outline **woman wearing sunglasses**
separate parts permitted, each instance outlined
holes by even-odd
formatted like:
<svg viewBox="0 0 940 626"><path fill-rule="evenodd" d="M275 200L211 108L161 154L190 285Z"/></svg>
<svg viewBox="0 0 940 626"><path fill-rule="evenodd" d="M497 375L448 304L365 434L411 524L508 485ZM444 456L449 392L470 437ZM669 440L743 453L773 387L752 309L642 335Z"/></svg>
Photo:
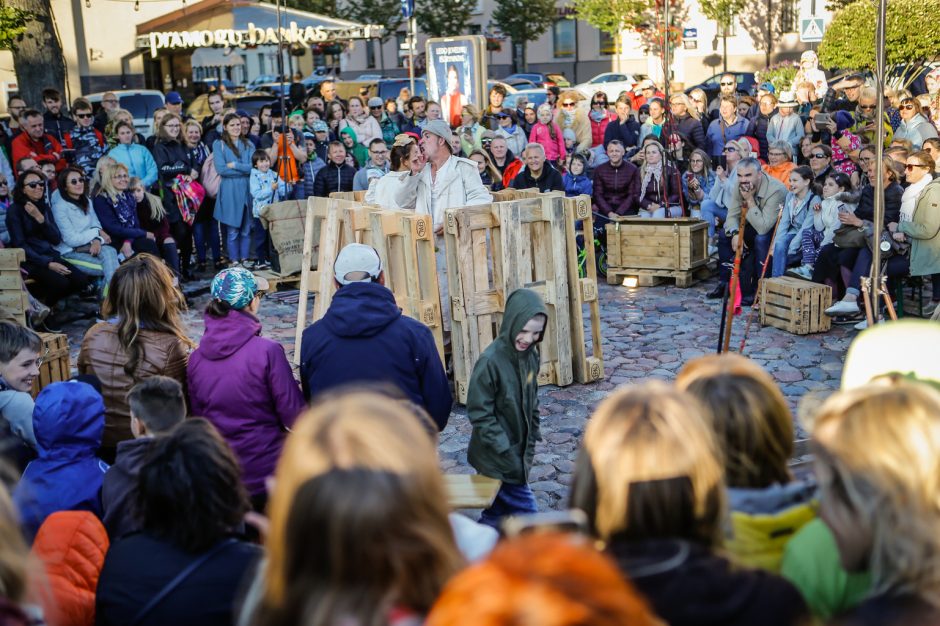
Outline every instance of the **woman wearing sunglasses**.
<svg viewBox="0 0 940 626"><path fill-rule="evenodd" d="M588 115L591 129L591 147L595 148L604 142L604 134L609 123L617 119L617 114L610 110L606 93L599 91L592 96L590 107L590 111Z"/></svg>
<svg viewBox="0 0 940 626"><path fill-rule="evenodd" d="M894 140L903 139L911 140L914 150L921 150L925 140L939 137L936 127L921 113L918 101L913 98L906 98L901 101L899 108L901 122L894 135Z"/></svg>
<svg viewBox="0 0 940 626"><path fill-rule="evenodd" d="M17 181L13 194L13 201L8 210L6 221L10 234L11 246L24 249L26 260L21 266L35 282L30 287L35 296L49 306L61 299L84 290L89 281L88 276L78 268L63 258L57 247L62 243L62 236L54 219L52 211L45 199L46 177L40 170L32 169L23 173Z"/></svg>

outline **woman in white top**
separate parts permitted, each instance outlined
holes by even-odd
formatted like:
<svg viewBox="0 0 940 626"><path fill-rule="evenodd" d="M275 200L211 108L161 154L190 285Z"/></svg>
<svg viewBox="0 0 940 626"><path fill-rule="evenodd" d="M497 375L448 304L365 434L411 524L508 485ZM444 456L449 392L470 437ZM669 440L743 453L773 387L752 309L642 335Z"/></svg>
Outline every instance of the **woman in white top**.
<svg viewBox="0 0 940 626"><path fill-rule="evenodd" d="M405 134L396 135L391 151L391 170L383 176L372 180L366 194L365 199L367 203L379 205L384 209L395 210L404 210L395 200L396 191L404 184L404 179L412 172L418 174L424 167L425 159L413 136Z"/></svg>

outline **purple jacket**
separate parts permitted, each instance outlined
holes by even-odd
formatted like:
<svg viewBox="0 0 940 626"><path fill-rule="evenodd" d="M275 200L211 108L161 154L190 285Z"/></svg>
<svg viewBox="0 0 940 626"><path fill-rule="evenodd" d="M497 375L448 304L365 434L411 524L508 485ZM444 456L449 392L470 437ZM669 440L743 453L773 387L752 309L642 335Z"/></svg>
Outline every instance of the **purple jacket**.
<svg viewBox="0 0 940 626"><path fill-rule="evenodd" d="M261 323L247 312L233 311L223 318L204 315L205 333L198 348L191 355L188 366L189 395L192 415L204 417L213 423L232 448L241 464L245 485L251 495L264 494L266 477L273 474L286 434L305 405L299 386L294 378L282 346L276 342L260 336Z"/></svg>

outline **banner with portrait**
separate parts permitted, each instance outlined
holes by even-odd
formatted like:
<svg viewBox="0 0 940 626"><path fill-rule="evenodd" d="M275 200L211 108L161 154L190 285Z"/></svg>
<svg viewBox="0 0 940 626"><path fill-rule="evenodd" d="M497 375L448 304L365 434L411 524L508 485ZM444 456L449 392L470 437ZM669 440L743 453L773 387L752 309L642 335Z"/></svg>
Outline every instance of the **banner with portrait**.
<svg viewBox="0 0 940 626"><path fill-rule="evenodd" d="M426 43L427 77L428 99L438 102L441 106L443 118L453 127L460 126L462 106L472 103L479 111L488 102L487 69L484 37L479 35L469 36L442 38L430 38Z"/></svg>

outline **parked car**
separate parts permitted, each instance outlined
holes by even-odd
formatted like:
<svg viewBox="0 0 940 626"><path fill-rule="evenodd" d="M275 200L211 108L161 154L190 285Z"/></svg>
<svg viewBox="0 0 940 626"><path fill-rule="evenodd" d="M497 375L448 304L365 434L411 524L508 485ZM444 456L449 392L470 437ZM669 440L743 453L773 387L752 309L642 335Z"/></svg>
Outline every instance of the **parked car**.
<svg viewBox="0 0 940 626"><path fill-rule="evenodd" d="M278 78L277 74L262 74L245 84L245 89L248 91L253 91L258 86L263 84L277 82Z"/></svg>
<svg viewBox="0 0 940 626"><path fill-rule="evenodd" d="M136 131L146 138L152 134L153 114L156 109L164 107L165 102L163 93L157 90L145 89L138 90L119 90L111 92L119 98L119 107L129 111L133 117ZM92 103L95 114L100 110L102 98L105 92L100 92L83 96Z"/></svg>
<svg viewBox="0 0 940 626"><path fill-rule="evenodd" d="M378 97L381 97L385 101L390 98L397 99L402 88L406 87L410 89L410 78L391 78L391 79L378 80L376 89ZM424 77L419 78L415 77L415 84L414 95L419 95L426 98L428 94L426 81Z"/></svg>
<svg viewBox="0 0 940 626"><path fill-rule="evenodd" d="M279 95L282 93L288 95L291 83L287 82L282 83L278 82L269 82L255 85L252 91L265 93L273 95Z"/></svg>
<svg viewBox="0 0 940 626"><path fill-rule="evenodd" d="M634 91L639 82L647 78L646 74L629 74L609 72L597 75L585 82L575 85L574 89L589 99L598 91L605 92L609 102L613 103L623 91Z"/></svg>
<svg viewBox="0 0 940 626"><path fill-rule="evenodd" d="M685 93L689 93L693 89L698 88L704 91L709 101L716 97L720 91L720 87L719 83L722 76L729 74L735 77L737 83L736 92L748 95L756 95L757 85L755 74L750 72L722 72L714 75L705 81L686 89Z"/></svg>
<svg viewBox="0 0 940 626"><path fill-rule="evenodd" d="M519 90L512 93L508 94L504 100L504 108L518 109L518 103L520 98L524 97L528 103L533 103L537 105L541 105L547 101L548 95L547 89L542 88L534 89Z"/></svg>
<svg viewBox="0 0 940 626"><path fill-rule="evenodd" d="M512 85L512 80L519 79L529 81L540 87L546 87L557 86L561 88L566 88L571 86L570 82L563 74L555 73L516 73L505 77L501 80Z"/></svg>
<svg viewBox="0 0 940 626"><path fill-rule="evenodd" d="M245 93L232 93L224 92L223 96L226 108L232 108L245 111L252 115L256 115L262 106L273 103L277 100L275 96L261 92ZM211 114L211 110L208 105L208 94L203 94L194 99L192 103L187 107L187 114L200 121Z"/></svg>
<svg viewBox="0 0 940 626"><path fill-rule="evenodd" d="M508 94L514 93L520 89L520 88L514 85L505 83L504 81L500 81L492 79L488 79L487 82L487 88L488 92L497 85L501 85L505 89ZM539 88L536 86L531 87L523 87L527 89L530 88Z"/></svg>
<svg viewBox="0 0 940 626"><path fill-rule="evenodd" d="M219 82L217 78L209 78L199 81L193 81L192 86L194 93L198 96L218 89ZM236 85L231 81L226 79L222 79L222 84L226 92L234 92L236 89Z"/></svg>

